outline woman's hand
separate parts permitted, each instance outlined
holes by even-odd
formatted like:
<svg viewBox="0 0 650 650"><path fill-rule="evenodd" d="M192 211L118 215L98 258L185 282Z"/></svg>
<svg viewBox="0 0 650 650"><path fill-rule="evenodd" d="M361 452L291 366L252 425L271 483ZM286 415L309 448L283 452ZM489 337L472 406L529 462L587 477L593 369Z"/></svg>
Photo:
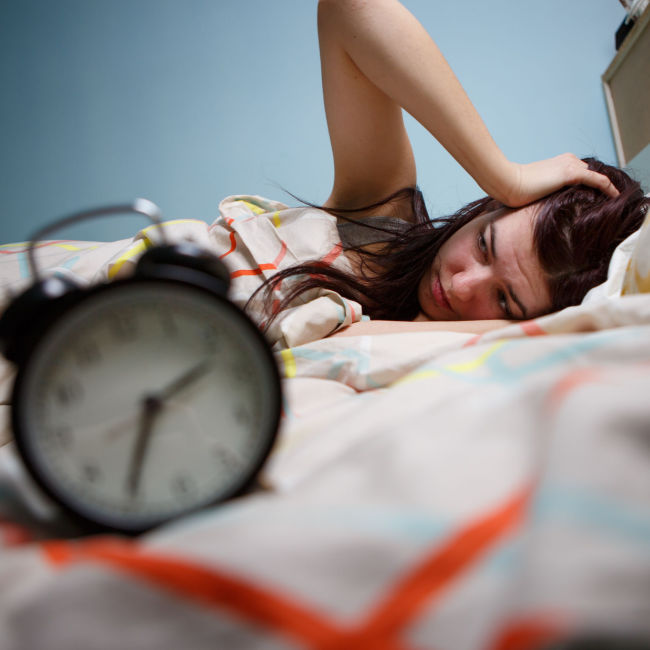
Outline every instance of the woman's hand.
<svg viewBox="0 0 650 650"><path fill-rule="evenodd" d="M597 189L611 197L616 197L619 193L609 178L604 175L589 169L588 164L572 154L567 153L549 159L527 164L520 164L512 163L511 172L511 188L504 188L504 195L496 198L510 207L518 207L528 204L568 185L583 184Z"/></svg>

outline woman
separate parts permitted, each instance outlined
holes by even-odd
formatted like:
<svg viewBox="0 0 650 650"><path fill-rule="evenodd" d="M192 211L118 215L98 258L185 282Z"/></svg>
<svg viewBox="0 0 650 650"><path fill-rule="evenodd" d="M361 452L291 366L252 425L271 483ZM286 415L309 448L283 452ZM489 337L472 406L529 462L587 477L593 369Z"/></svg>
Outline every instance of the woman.
<svg viewBox="0 0 650 650"><path fill-rule="evenodd" d="M334 186L324 208L339 218L341 236L356 270L353 275L314 263L281 272L266 284L267 296L279 284L292 276L297 282L285 305L307 288L328 287L360 302L373 320L353 324L337 335L439 329L480 332L504 325L507 320L532 318L580 301L589 288L605 280L609 259L616 245L640 226L647 203L638 184L621 171L592 159L582 160L571 154L525 165L506 160L433 41L413 16L396 0L319 0L318 21L324 100L335 165ZM402 107L418 119L489 195L463 208L451 218L431 224L416 186L416 164L402 118Z"/></svg>

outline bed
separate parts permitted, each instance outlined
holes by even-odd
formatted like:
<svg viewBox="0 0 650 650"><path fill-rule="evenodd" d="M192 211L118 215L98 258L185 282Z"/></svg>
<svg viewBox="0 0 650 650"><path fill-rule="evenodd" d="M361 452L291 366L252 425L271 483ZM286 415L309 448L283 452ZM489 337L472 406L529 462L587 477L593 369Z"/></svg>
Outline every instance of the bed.
<svg viewBox="0 0 650 650"><path fill-rule="evenodd" d="M300 311L310 336L294 322L277 335L276 356L283 378L286 399L279 441L260 478L263 489L131 539L112 535L70 537L48 525L48 509L22 474L5 424L0 452L0 633L2 649L298 648L508 650L561 647L581 639L624 639L628 647L650 647L650 216L641 230L617 249L607 282L589 294L581 306L479 336L448 332L319 339L318 329L330 326ZM119 242L48 242L40 252L45 267L92 281L114 277L144 248L153 231ZM256 197L235 197L221 208L230 227L265 212L274 228L297 217ZM4 297L26 283L23 244L0 247ZM192 220L169 221L168 237L208 241L214 226ZM345 325L358 317L355 305L329 296L331 315ZM4 364L1 384L5 422L9 407L12 369ZM224 235L221 250L234 250L242 235ZM337 244L324 238L322 254L332 254Z"/></svg>

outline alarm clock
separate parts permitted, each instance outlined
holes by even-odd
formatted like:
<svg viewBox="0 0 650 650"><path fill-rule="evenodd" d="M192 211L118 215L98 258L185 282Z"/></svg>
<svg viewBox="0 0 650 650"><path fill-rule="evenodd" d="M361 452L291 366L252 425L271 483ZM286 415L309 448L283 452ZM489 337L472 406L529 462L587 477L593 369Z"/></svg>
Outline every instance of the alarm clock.
<svg viewBox="0 0 650 650"><path fill-rule="evenodd" d="M133 534L143 532L177 517L228 500L252 486L276 439L281 409L281 384L274 356L257 326L227 298L228 271L216 256L188 242L155 246L143 254L129 278L83 288L62 277L40 279L34 263L35 284L13 301L0 320L0 340L5 356L17 366L11 404L11 421L16 446L23 463L42 490L87 528ZM139 212L159 223L154 205L140 200L136 204L88 211L57 222L53 226L109 212Z"/></svg>

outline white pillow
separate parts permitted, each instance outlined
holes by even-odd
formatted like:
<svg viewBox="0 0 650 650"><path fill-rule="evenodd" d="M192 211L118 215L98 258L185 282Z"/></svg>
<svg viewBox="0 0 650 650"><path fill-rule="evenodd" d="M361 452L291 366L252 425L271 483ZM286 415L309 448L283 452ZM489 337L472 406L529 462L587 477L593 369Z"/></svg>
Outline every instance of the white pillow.
<svg viewBox="0 0 650 650"><path fill-rule="evenodd" d="M613 254L608 270L608 275L606 281L590 290L583 299L582 304L589 304L602 301L611 298L619 297L624 293L639 293L639 288L631 289L628 274L633 258L635 262L632 266L637 267L641 257L644 261L643 268L648 267L647 258L649 249L648 245L650 232L650 211L646 210L645 219L640 228L618 245ZM638 241L643 231L642 242ZM650 198L650 192L645 196Z"/></svg>
<svg viewBox="0 0 650 650"><path fill-rule="evenodd" d="M582 304L591 304L596 302L600 302L606 299L620 296L626 271L640 233L640 229L633 233L617 246L612 256L609 267L606 281L590 290L582 300Z"/></svg>

